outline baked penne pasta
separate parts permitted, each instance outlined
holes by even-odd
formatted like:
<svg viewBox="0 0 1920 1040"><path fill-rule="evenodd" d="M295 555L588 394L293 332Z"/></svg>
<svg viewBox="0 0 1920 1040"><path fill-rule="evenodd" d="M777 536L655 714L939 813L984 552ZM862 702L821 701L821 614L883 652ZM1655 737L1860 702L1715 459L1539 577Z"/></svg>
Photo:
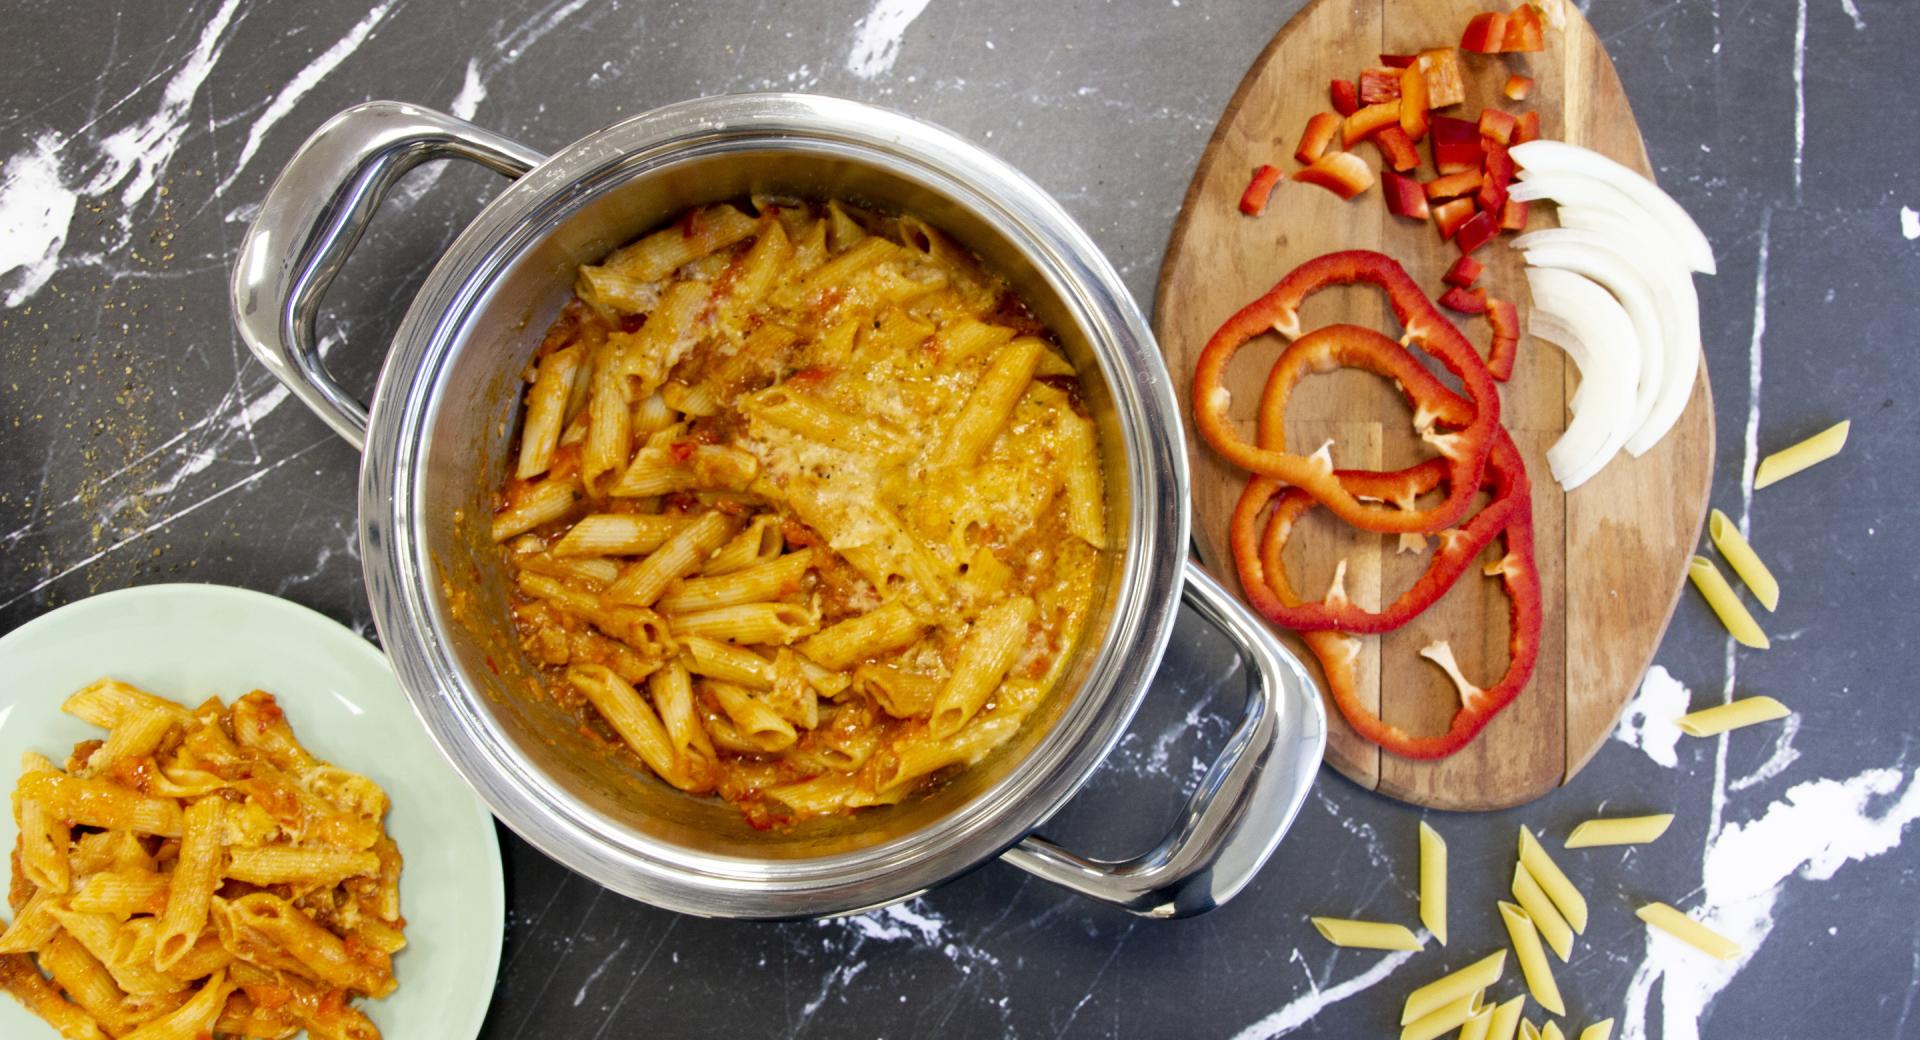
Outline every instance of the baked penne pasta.
<svg viewBox="0 0 1920 1040"><path fill-rule="evenodd" d="M1731 730L1785 718L1792 712L1773 697L1755 696L1738 699L1731 702L1690 713L1675 720L1675 724L1682 732L1695 737L1714 736Z"/></svg>
<svg viewBox="0 0 1920 1040"><path fill-rule="evenodd" d="M566 558L644 555L654 551L676 532L690 523L690 518L682 515L648 514L595 514L580 518L552 548L554 557Z"/></svg>
<svg viewBox="0 0 1920 1040"><path fill-rule="evenodd" d="M1418 938L1402 924L1321 917L1311 917L1310 921L1324 939L1336 946L1356 948L1386 950L1417 950L1422 948Z"/></svg>
<svg viewBox="0 0 1920 1040"><path fill-rule="evenodd" d="M715 511L703 514L672 534L659 548L625 570L606 591L606 597L613 602L637 606L648 606L658 599L670 582L695 572L709 554L722 545L734 531L735 523L725 514Z"/></svg>
<svg viewBox="0 0 1920 1040"><path fill-rule="evenodd" d="M1545 1009L1555 1015L1565 1015L1565 1005L1553 976L1534 921L1521 907L1501 900L1498 907L1530 994Z"/></svg>
<svg viewBox="0 0 1920 1040"><path fill-rule="evenodd" d="M976 461L1007 420L1032 377L1043 345L1039 339L1023 338L1012 342L998 354L954 421L938 457L940 465L957 466Z"/></svg>
<svg viewBox="0 0 1920 1040"><path fill-rule="evenodd" d="M723 574L686 579L659 599L656 605L659 610L669 613L686 613L792 597L799 592L802 580L813 564L813 551L808 548Z"/></svg>
<svg viewBox="0 0 1920 1040"><path fill-rule="evenodd" d="M1668 828L1674 818L1672 813L1632 817L1591 819L1578 824L1569 834L1563 847L1569 849L1616 845L1646 844L1657 840Z"/></svg>
<svg viewBox="0 0 1920 1040"><path fill-rule="evenodd" d="M1722 510L1715 509L1710 512L1708 527L1710 538L1721 554L1762 605L1771 612L1777 608L1779 597L1779 586L1777 580L1729 517Z"/></svg>
<svg viewBox="0 0 1920 1040"><path fill-rule="evenodd" d="M1756 469L1754 484L1756 490L1764 488L1835 456L1843 449L1850 429L1849 419L1763 458Z"/></svg>
<svg viewBox="0 0 1920 1040"><path fill-rule="evenodd" d="M217 797L204 797L188 806L184 814L184 831L175 868L169 879L168 901L160 922L153 958L155 967L166 972L194 945L206 925L208 909L213 892L224 872L225 860L223 819L225 802Z"/></svg>
<svg viewBox="0 0 1920 1040"><path fill-rule="evenodd" d="M873 611L852 617L806 638L798 644L798 649L809 658L827 668L844 669L864 659L909 645L929 626L918 618L904 602L895 600Z"/></svg>
<svg viewBox="0 0 1920 1040"><path fill-rule="evenodd" d="M947 738L958 732L979 710L1010 669L1026 644L1029 626L1036 615L1033 601L1023 598L1014 598L995 605L983 613L963 644L951 678L936 698L928 730L935 738Z"/></svg>
<svg viewBox="0 0 1920 1040"><path fill-rule="evenodd" d="M1769 639L1715 565L1704 557L1695 555L1688 566L1688 576L1728 632L1742 645L1758 649L1767 649L1770 645Z"/></svg>
<svg viewBox="0 0 1920 1040"><path fill-rule="evenodd" d="M1547 853L1528 828L1523 825L1519 833L1519 860L1534 880L1549 897L1560 914L1576 933L1584 933L1588 917L1588 908L1584 897Z"/></svg>
<svg viewBox="0 0 1920 1040"><path fill-rule="evenodd" d="M1447 943L1447 849L1443 837L1424 821L1419 823L1419 915L1422 923L1442 946Z"/></svg>
<svg viewBox="0 0 1920 1040"><path fill-rule="evenodd" d="M1740 947L1731 940L1665 903L1655 902L1643 906L1636 911L1636 916L1649 925L1719 960L1730 960L1740 955Z"/></svg>

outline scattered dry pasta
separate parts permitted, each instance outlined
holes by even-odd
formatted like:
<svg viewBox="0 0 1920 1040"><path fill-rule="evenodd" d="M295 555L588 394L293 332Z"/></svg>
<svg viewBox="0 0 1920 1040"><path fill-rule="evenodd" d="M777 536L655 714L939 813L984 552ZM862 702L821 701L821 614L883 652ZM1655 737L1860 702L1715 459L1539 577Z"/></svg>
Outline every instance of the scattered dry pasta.
<svg viewBox="0 0 1920 1040"><path fill-rule="evenodd" d="M1721 960L1728 960L1738 955L1741 950L1736 943L1667 904L1656 902L1641 907L1635 914L1645 923L1679 939L1689 945Z"/></svg>
<svg viewBox="0 0 1920 1040"><path fill-rule="evenodd" d="M1442 946L1447 943L1447 851L1445 842L1435 829L1423 821L1419 824L1420 874L1419 913L1422 923Z"/></svg>
<svg viewBox="0 0 1920 1040"><path fill-rule="evenodd" d="M1674 818L1672 813L1632 817L1591 819L1578 824L1566 839L1563 847L1569 849L1603 846L1644 844L1653 842L1665 833Z"/></svg>
<svg viewBox="0 0 1920 1040"><path fill-rule="evenodd" d="M529 384L514 468L502 489L491 529L515 578L515 620L528 658L548 670L547 692L604 740L683 792L724 797L760 827L899 801L980 760L1011 738L1061 680L1091 613L1107 540L1105 478L1078 380L1044 326L972 254L923 221L850 207L755 198L751 207L706 206L580 270L575 293L524 374Z"/></svg>
<svg viewBox="0 0 1920 1040"><path fill-rule="evenodd" d="M1757 467L1754 483L1755 489L1764 488L1835 456L1844 448L1850 428L1850 421L1843 421L1804 440L1765 457Z"/></svg>
<svg viewBox="0 0 1920 1040"><path fill-rule="evenodd" d="M1783 718L1792 713L1782 703L1771 697L1753 696L1690 713L1675 720L1675 724L1682 732L1695 737L1713 736L1735 729Z"/></svg>
<svg viewBox="0 0 1920 1040"><path fill-rule="evenodd" d="M1726 629L1739 644L1757 649L1768 649L1771 642L1715 565L1705 557L1695 555L1689 563L1688 576Z"/></svg>
<svg viewBox="0 0 1920 1040"><path fill-rule="evenodd" d="M1713 509L1709 518L1709 535L1717 549L1762 605L1771 612L1777 609L1780 591L1777 580L1730 518L1719 509Z"/></svg>
<svg viewBox="0 0 1920 1040"><path fill-rule="evenodd" d="M1328 942L1341 947L1386 950L1420 950L1421 942L1406 926L1392 923L1320 917L1311 917L1311 923Z"/></svg>
<svg viewBox="0 0 1920 1040"><path fill-rule="evenodd" d="M383 998L396 989L391 957L406 945L399 903L400 853L384 829L387 795L370 780L317 760L301 746L271 694L255 690L226 707L215 697L191 709L117 681L104 678L71 695L62 710L107 730L105 739L80 742L63 765L28 753L13 799L21 830L10 896L13 920L0 935L0 985L66 1037L289 1037L304 1029L310 1036L377 1040L378 1028L350 1002L355 997Z"/></svg>

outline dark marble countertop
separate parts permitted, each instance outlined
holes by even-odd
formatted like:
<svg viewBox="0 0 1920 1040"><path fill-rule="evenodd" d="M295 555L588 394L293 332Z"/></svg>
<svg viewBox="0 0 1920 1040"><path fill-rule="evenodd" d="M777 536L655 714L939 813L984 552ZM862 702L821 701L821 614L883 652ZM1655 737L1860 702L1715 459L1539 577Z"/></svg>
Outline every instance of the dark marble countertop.
<svg viewBox="0 0 1920 1040"><path fill-rule="evenodd" d="M1454 942L1419 956L1331 950L1306 924L1308 913L1414 920L1416 810L1370 795L1327 771L1260 878L1225 910L1173 924L1133 919L993 864L902 905L855 919L773 925L695 920L632 903L560 868L502 830L511 912L486 1036L1284 1036L1389 1035L1406 990L1503 942L1495 913L1520 821L1556 835L1593 812L1675 811L1675 827L1654 846L1576 853L1595 921L1559 976L1575 1025L1613 1015L1621 1037L1908 1036L1920 966L1920 856L1902 842L1920 809L1914 699L1920 410L1911 373L1920 264L1920 91L1912 79L1920 6L1904 0L1592 0L1589 15L1615 56L1662 182L1697 216L1717 249L1719 276L1699 280L1720 437L1713 502L1750 525L1786 587L1770 652L1736 650L1695 595L1684 596L1649 681L1617 733L1573 784L1521 810L1481 815L1427 814L1453 848ZM751 89L817 90L875 101L954 128L1029 172L1083 222L1144 302L1194 161L1244 68L1298 5L1264 0L683 2L431 0L205 0L128 3L13 0L0 38L0 480L0 632L101 589L160 581L211 581L258 588L314 607L371 636L354 534L356 456L248 357L227 315L226 269L267 182L309 131L338 109L369 98L395 97L452 112L546 149L628 114L692 95ZM1187 626L1166 679L1115 756L1051 830L1097 853L1135 850L1169 820L1227 726L1218 696L1232 663ZM402 184L334 291L323 323L336 373L364 392L416 283L497 183L474 169L423 169ZM1701 908L1746 951L1723 965L1650 941L1631 910L1649 897ZM1711 741L1678 737L1666 719L1729 694L1775 694L1797 711L1785 724ZM1756 457L1845 417L1853 438L1842 458L1756 496L1742 491Z"/></svg>

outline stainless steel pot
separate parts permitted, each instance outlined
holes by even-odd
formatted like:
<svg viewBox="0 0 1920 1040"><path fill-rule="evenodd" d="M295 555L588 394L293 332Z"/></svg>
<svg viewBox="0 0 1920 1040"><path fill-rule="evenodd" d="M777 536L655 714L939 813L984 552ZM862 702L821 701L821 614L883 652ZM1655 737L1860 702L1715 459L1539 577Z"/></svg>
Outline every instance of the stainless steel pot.
<svg viewBox="0 0 1920 1040"><path fill-rule="evenodd" d="M416 711L444 753L504 822L545 853L616 891L667 908L702 915L773 918L847 913L902 900L993 858L1144 916L1178 916L1205 911L1236 894L1264 863L1305 797L1325 745L1324 708L1302 668L1231 595L1188 560L1188 478L1179 420L1167 373L1143 317L1098 249L1058 205L1019 172L952 134L896 113L818 95L762 94L706 98L657 109L582 138L549 157L447 115L386 101L345 110L313 135L282 171L247 234L233 272L232 308L254 354L335 430L363 450L359 527L367 588L382 640ZM574 269L690 206L753 192L848 198L924 215L966 243L1015 284L1085 374L1112 490L1110 528L1125 537L1109 567L1103 601L1067 682L1012 745L921 800L770 834L751 830L730 805L688 796L586 745L568 717L539 696L509 628L504 569L485 535L490 493L502 476L520 397L517 375L571 289ZM1117 741L1149 689L1182 599L1235 640L1250 665L1244 716L1172 831L1151 851L1123 863L1086 859L1033 834L1082 784ZM370 413L324 371L313 328L321 297L395 181L422 161L466 158L515 179L462 233L426 279L394 337Z"/></svg>

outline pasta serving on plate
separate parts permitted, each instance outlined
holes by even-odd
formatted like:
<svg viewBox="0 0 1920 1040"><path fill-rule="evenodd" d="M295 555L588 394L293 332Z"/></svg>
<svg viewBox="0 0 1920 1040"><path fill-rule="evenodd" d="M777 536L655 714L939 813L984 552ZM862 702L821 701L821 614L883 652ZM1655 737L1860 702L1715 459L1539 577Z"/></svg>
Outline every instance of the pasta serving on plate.
<svg viewBox="0 0 1920 1040"><path fill-rule="evenodd" d="M515 580L515 617L527 654L550 670L547 690L604 740L682 791L723 796L759 827L897 801L1006 743L1060 679L1091 611L1107 534L1101 461L1074 370L1039 321L971 254L924 221L842 206L755 199L752 207L706 206L580 270L575 293L530 364L524 423L492 526Z"/></svg>
<svg viewBox="0 0 1920 1040"><path fill-rule="evenodd" d="M374 782L316 759L301 746L271 694L254 691L225 706L215 697L194 709L105 678L71 695L62 710L106 731L105 738L80 742L63 765L29 752L11 801L20 836L12 855L11 922L0 935L0 985L68 1038L290 1037L304 1029L314 1038L378 1038L380 1030L349 1002L354 996L385 997L397 988L390 958L405 945L398 887L402 858L383 827L388 798Z"/></svg>

